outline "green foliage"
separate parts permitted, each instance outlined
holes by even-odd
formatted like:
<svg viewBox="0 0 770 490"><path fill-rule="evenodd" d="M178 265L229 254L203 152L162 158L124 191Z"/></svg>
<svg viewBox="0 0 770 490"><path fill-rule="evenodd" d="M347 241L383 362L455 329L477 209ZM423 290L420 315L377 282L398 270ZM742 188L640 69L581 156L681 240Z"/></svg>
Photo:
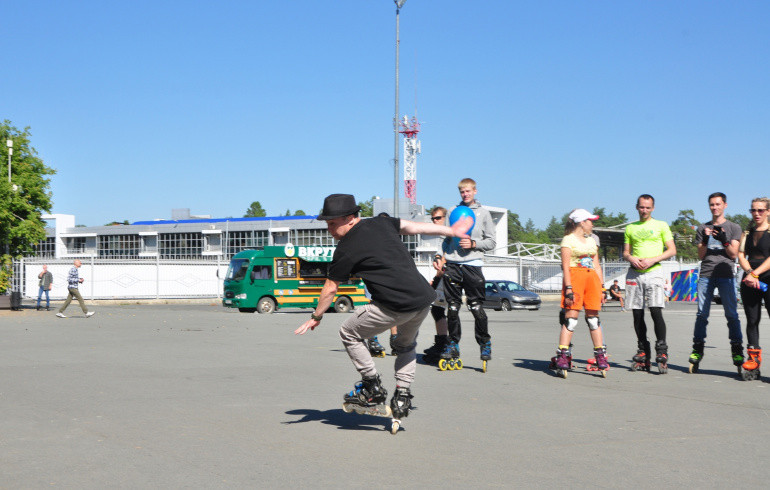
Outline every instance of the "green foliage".
<svg viewBox="0 0 770 490"><path fill-rule="evenodd" d="M114 226L125 225L129 225L129 221L127 220L125 220L121 222L119 221L113 221L109 223L107 223L103 226Z"/></svg>
<svg viewBox="0 0 770 490"><path fill-rule="evenodd" d="M603 207L596 207L592 209L592 213L599 216L599 219L594 222L594 227L610 227L623 224L629 221L625 213L620 213L616 216L612 213L607 213Z"/></svg>
<svg viewBox="0 0 770 490"><path fill-rule="evenodd" d="M373 203L375 196L374 196L367 201L359 202L357 205L361 207L360 216L363 217L373 217Z"/></svg>
<svg viewBox="0 0 770 490"><path fill-rule="evenodd" d="M687 260L698 260L697 247L694 241L698 227L700 223L694 216L694 211L690 209L680 210L677 219L672 222L670 227L675 239L675 244L677 248L677 258Z"/></svg>
<svg viewBox="0 0 770 490"><path fill-rule="evenodd" d="M8 289L10 289L12 276L13 276L12 261L12 257L7 254L0 256L0 294L5 294Z"/></svg>
<svg viewBox="0 0 770 490"><path fill-rule="evenodd" d="M266 213L259 201L256 201L251 203L251 204L244 215L244 217L265 217Z"/></svg>
<svg viewBox="0 0 770 490"><path fill-rule="evenodd" d="M31 253L35 244L45 239L45 222L41 219L41 215L50 211L52 206L49 176L57 173L51 168L46 166L30 143L30 127L20 131L6 119L0 126L0 185L0 249L8 259L3 261L0 267L0 290L7 290L9 277L10 257ZM9 139L13 141L13 151L11 157L11 182L8 181L9 150L5 142Z"/></svg>
<svg viewBox="0 0 770 490"><path fill-rule="evenodd" d="M748 230L749 226L751 222L751 218L746 215L740 215L742 214L734 215L727 215L726 213L725 217L726 219L739 225L743 231Z"/></svg>
<svg viewBox="0 0 770 490"><path fill-rule="evenodd" d="M50 189L50 180L47 176L55 174L55 170L47 167L37 155L37 151L30 144L30 132L28 127L21 131L11 125L11 121L5 120L0 126L0 166L3 170L0 174L0 246L4 252L15 256L32 252L34 245L45 238L45 224L41 217L43 213L50 212L52 204ZM13 140L13 150L11 162L12 182L8 183L8 148L5 141L9 139Z"/></svg>
<svg viewBox="0 0 770 490"><path fill-rule="evenodd" d="M302 210L296 210L294 214L294 216L306 216L306 213Z"/></svg>

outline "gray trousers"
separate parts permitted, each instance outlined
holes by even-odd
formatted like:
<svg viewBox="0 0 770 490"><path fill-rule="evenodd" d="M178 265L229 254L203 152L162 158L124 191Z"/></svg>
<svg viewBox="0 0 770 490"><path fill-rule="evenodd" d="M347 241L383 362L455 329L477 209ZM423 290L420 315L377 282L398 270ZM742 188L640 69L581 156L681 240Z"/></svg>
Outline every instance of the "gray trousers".
<svg viewBox="0 0 770 490"><path fill-rule="evenodd" d="M373 303L371 303L355 310L350 318L343 323L339 333L343 344L355 367L362 376L372 376L377 374L373 360L365 340L388 330L395 325L398 329L398 334L394 345L397 355L395 362L395 376L398 387L409 387L413 381L416 368L416 358L415 349L419 327L430 311L429 307L411 312L396 312Z"/></svg>
<svg viewBox="0 0 770 490"><path fill-rule="evenodd" d="M68 295L63 305L58 309L59 313L63 313L68 306L71 302L74 297L78 302L84 314L88 312L82 297L77 288L68 288Z"/></svg>

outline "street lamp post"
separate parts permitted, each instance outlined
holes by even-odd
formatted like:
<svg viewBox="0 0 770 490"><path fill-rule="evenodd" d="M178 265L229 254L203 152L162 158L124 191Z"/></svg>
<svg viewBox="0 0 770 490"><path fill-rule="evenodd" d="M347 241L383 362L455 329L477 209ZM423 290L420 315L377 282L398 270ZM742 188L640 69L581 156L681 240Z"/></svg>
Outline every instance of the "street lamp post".
<svg viewBox="0 0 770 490"><path fill-rule="evenodd" d="M398 129L399 119L399 46L400 42L399 35L399 16L400 10L407 0L394 0L397 8L396 13L396 48L395 71L395 112L393 121L394 129L394 212L393 217L398 217L399 173L399 133Z"/></svg>
<svg viewBox="0 0 770 490"><path fill-rule="evenodd" d="M7 139L8 155L8 182L11 183L11 165L13 149L13 140L11 139Z"/></svg>

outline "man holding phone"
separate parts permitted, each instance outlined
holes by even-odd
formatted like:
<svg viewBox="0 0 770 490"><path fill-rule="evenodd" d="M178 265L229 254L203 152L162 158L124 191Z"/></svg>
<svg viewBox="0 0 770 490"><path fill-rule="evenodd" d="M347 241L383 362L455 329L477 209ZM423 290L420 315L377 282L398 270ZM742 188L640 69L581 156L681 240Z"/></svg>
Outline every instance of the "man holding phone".
<svg viewBox="0 0 770 490"><path fill-rule="evenodd" d="M689 359L691 373L697 372L703 356L711 303L715 288L718 289L726 318L734 365L741 366L744 361L740 320L738 315L734 271L735 260L737 256L742 232L740 226L725 219L724 213L727 206L725 193L715 192L708 197L709 208L712 214L712 219L698 227L696 237L698 256L701 263L697 287L697 297L698 309L694 327L693 350Z"/></svg>

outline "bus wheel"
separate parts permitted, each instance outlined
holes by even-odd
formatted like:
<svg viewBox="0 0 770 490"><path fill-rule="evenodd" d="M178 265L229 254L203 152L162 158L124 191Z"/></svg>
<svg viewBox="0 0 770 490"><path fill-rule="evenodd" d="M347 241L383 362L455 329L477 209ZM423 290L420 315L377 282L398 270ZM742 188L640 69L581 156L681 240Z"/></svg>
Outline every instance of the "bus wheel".
<svg viewBox="0 0 770 490"><path fill-rule="evenodd" d="M334 304L334 308L335 312L339 313L343 313L350 312L353 306L351 300L347 297L342 296L338 298Z"/></svg>
<svg viewBox="0 0 770 490"><path fill-rule="evenodd" d="M256 308L238 308L239 311L243 313L254 313L256 310Z"/></svg>
<svg viewBox="0 0 770 490"><path fill-rule="evenodd" d="M257 311L260 313L273 313L276 307L275 302L272 298L268 297L264 297L259 300L257 307Z"/></svg>

